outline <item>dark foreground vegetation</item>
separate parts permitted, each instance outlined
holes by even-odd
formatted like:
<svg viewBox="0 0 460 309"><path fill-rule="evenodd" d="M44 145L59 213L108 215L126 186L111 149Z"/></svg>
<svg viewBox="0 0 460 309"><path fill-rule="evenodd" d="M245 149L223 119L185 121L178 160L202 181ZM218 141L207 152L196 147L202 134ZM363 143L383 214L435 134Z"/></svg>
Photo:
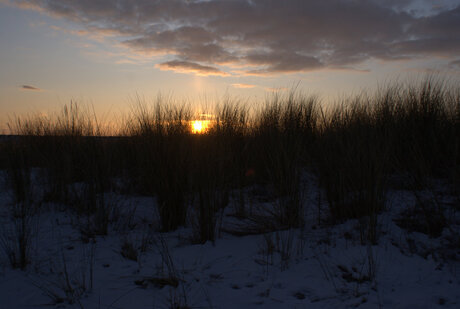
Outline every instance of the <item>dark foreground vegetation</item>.
<svg viewBox="0 0 460 309"><path fill-rule="evenodd" d="M251 219L254 224L246 231L229 231L245 233L303 227L304 221L305 195L309 193L304 180L306 174L316 175L331 213L321 219L331 224L353 218L360 218L363 242L378 242L377 214L385 208L387 191L395 186L404 186L414 191L428 189L437 178L446 182L453 195L460 197L460 89L447 86L442 82L431 79L418 85L389 86L370 95L364 94L346 98L332 106L324 106L317 97L292 92L285 95L274 95L259 109L227 100L210 112L214 115L209 130L204 134L191 134L190 122L195 116L187 105L173 104L161 98L151 106L140 102L118 133L109 137L93 115L75 104L65 107L59 115L51 119L32 117L15 119L10 125L11 133L18 136L0 141L0 168L6 171L6 182L14 197L13 216L16 228L16 246L2 242L13 267L24 268L29 261L28 240L33 228L30 221L43 203L48 202L64 205L85 220L81 231L89 238L106 234L113 216L113 202L105 198L108 192L156 196L160 224L154 228L163 231L171 231L185 225L194 226L194 241L201 243L216 239L218 214L233 200L234 216ZM429 235L435 235L449 222L442 209L420 203L423 225ZM250 205L253 201L248 195L248 188L259 188L258 193L273 204L271 211L261 214L252 213ZM39 194L32 188L39 184L42 189Z"/></svg>

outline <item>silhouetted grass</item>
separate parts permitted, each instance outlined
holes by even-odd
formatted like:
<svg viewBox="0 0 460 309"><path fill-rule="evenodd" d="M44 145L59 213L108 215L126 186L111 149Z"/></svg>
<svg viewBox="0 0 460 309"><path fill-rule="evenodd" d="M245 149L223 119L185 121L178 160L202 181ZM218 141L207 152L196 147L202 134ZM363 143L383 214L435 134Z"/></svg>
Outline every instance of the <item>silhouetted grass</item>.
<svg viewBox="0 0 460 309"><path fill-rule="evenodd" d="M141 192L156 195L161 223L161 230L166 231L173 230L180 226L185 224L187 213L188 203L187 199L189 188L190 154L189 121L191 117L190 109L185 105L178 106L164 101L160 97L151 110L144 102L138 102L137 108L134 113L134 118L127 127L127 135L132 137L134 142L132 146L135 151L129 163L136 167L130 171L134 173L131 177L138 180Z"/></svg>
<svg viewBox="0 0 460 309"><path fill-rule="evenodd" d="M259 162L259 173L265 181L269 183L276 198L274 217L279 225L285 227L300 227L303 223L303 192L301 178L305 167L310 161L310 156L318 123L318 101L316 97L309 97L298 95L293 91L285 96L275 95L255 117L253 153L257 162Z"/></svg>
<svg viewBox="0 0 460 309"><path fill-rule="evenodd" d="M35 199L32 180L32 175L30 158L27 152L27 148L19 142L15 141L11 141L5 151L7 160L6 167L5 180L11 196L9 208L9 219L12 224L7 226L2 226L0 230L0 247L7 257L12 268L16 268L25 269L30 262L31 256L32 240L35 229L35 215L39 209Z"/></svg>
<svg viewBox="0 0 460 309"><path fill-rule="evenodd" d="M10 127L12 133L21 136L13 139L21 148L25 159L28 168L37 167L44 173L43 182L46 200L63 202L81 216L86 216L89 230L96 225L102 228L93 234L105 234L110 223L110 208L103 194L116 190L124 193L156 196L161 231L170 231L186 224L190 216L196 227L196 241L203 242L216 239L217 215L233 200L239 216L248 216L249 201L246 188L258 184L266 189L267 199L273 206L271 214L262 220L270 220L269 226L280 229L302 226L306 191L303 175L314 170L327 197L331 218L336 221L359 217L362 224L363 240L377 241L377 214L385 208L390 176L401 175L411 189L426 188L432 179L438 177L447 179L455 192L459 186L460 91L432 77L417 85L389 85L372 94L360 94L326 106L316 96L307 96L294 91L284 95L275 93L260 109L251 109L244 104L227 98L211 113L210 126L205 134L191 134L191 122L196 116L189 105L178 103L167 97L159 97L152 105L139 101L117 135L109 137L90 109L83 109L73 103L59 114L48 118L39 117L17 118ZM0 143L2 166L10 166L5 150L10 148L12 140L6 139ZM28 185L10 178L20 197Z"/></svg>
<svg viewBox="0 0 460 309"><path fill-rule="evenodd" d="M223 210L229 204L230 189L240 189L242 171L244 167L245 130L247 125L247 110L240 106L229 102L225 102L222 106L215 108L216 119L211 121L211 126L207 134L191 136L192 143L189 150L191 157L191 188L194 211L196 215L195 224L195 237L197 241L203 243L209 240L214 241L216 237L216 225L218 212Z"/></svg>

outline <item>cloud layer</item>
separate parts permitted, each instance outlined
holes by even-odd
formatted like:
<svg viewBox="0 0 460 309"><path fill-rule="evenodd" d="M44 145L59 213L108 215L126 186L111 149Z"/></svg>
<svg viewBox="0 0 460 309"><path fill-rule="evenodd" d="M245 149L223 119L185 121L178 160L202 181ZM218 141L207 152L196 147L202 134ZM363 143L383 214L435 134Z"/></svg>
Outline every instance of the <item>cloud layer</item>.
<svg viewBox="0 0 460 309"><path fill-rule="evenodd" d="M355 68L368 59L395 60L428 57L442 57L454 60L460 55L460 6L457 1L441 0L435 2L426 0L371 0L367 1L349 0L194 0L98 0L18 0L13 2L22 7L36 9L83 25L89 32L112 36L134 52L158 55L165 55L168 59L156 65L160 68L203 75L227 75L231 72L255 75L270 75L283 73L304 72L326 68Z"/></svg>

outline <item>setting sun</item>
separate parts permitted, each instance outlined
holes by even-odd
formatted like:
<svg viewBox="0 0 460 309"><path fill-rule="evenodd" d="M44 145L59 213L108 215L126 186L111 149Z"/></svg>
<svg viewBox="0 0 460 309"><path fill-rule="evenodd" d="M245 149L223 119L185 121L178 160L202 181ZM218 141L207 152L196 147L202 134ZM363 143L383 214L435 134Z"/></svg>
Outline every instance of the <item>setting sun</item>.
<svg viewBox="0 0 460 309"><path fill-rule="evenodd" d="M205 133L208 129L208 121L194 120L191 125L193 134L201 134Z"/></svg>

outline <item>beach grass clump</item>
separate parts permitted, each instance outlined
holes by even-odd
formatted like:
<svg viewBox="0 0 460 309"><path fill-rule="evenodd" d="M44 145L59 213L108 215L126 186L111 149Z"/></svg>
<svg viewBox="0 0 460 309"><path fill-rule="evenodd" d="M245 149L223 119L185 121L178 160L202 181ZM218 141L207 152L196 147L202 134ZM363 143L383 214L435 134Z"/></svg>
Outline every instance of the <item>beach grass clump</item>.
<svg viewBox="0 0 460 309"><path fill-rule="evenodd" d="M188 206L189 178L189 155L190 151L189 124L191 113L187 105L175 105L160 97L151 108L140 102L134 116L134 120L129 127L128 135L134 138L136 154L135 162L131 162L137 167L133 171L139 174L141 188L147 192L157 197L158 209L161 222L161 231L168 231L174 230L185 224Z"/></svg>
<svg viewBox="0 0 460 309"><path fill-rule="evenodd" d="M459 157L458 148L460 139L458 128L458 111L460 103L459 97L442 81L431 78L415 86L408 86L400 90L398 106L394 115L395 129L394 139L397 161L399 165L399 169L407 171L413 178L416 186L421 187L425 186L427 180L433 177L453 177L458 168Z"/></svg>
<svg viewBox="0 0 460 309"><path fill-rule="evenodd" d="M372 216L384 209L386 192L386 175L389 162L389 150L391 145L375 122L374 107L368 97L364 95L342 102L337 105L323 117L321 133L318 138L316 150L316 166L320 182L325 190L331 214L334 219L341 220L351 218L359 218L365 216Z"/></svg>
<svg viewBox="0 0 460 309"><path fill-rule="evenodd" d="M301 179L307 165L310 161L311 147L315 136L318 123L318 99L314 96L309 97L293 92L283 95L275 94L256 115L253 136L254 161L258 166L258 175L270 186L272 193L276 198L274 218L280 226L289 227L300 227L303 223L303 191Z"/></svg>
<svg viewBox="0 0 460 309"><path fill-rule="evenodd" d="M10 193L10 200L8 210L9 222L1 227L0 232L0 248L8 259L9 263L12 268L18 268L23 270L30 264L32 257L33 236L36 231L36 215L39 210L38 204L36 203L31 165L28 158L27 151L21 144L13 141L5 151L7 160L5 175L5 183Z"/></svg>

